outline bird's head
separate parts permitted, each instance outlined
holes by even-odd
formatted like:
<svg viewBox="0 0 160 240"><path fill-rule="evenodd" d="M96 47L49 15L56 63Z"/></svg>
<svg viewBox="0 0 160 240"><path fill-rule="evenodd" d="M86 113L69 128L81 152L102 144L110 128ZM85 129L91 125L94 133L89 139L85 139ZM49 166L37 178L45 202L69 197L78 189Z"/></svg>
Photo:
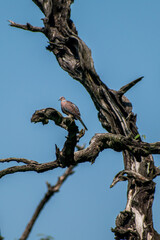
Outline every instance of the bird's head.
<svg viewBox="0 0 160 240"><path fill-rule="evenodd" d="M65 97L63 97L63 96L59 98L59 101L62 101L66 100Z"/></svg>

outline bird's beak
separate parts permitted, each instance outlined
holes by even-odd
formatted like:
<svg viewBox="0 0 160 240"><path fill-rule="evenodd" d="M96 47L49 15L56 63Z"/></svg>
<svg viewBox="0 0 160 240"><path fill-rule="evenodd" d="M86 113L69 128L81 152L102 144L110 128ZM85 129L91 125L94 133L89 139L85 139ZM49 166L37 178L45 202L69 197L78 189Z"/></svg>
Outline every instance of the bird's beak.
<svg viewBox="0 0 160 240"><path fill-rule="evenodd" d="M60 98L57 100L60 101Z"/></svg>

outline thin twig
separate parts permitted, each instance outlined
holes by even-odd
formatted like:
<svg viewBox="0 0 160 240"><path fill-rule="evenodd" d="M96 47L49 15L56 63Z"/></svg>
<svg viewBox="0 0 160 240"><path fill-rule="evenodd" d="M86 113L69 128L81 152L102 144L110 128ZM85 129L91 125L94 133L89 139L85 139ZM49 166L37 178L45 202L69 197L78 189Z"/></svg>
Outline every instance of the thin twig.
<svg viewBox="0 0 160 240"><path fill-rule="evenodd" d="M55 193L58 192L64 181L72 174L73 174L73 166L70 166L60 178L59 176L57 183L53 186L52 186L49 184L47 184L48 188L48 190L42 199L39 203L31 219L27 225L21 237L20 236L20 240L26 240L28 237L34 225L34 224L38 217L40 213L46 204Z"/></svg>
<svg viewBox="0 0 160 240"><path fill-rule="evenodd" d="M25 25L19 24L14 22L10 20L9 19L10 25L10 26L18 28L25 30L31 31L34 32L42 32L43 33L44 32L44 28L40 27L37 27L33 26L29 23L28 23Z"/></svg>
<svg viewBox="0 0 160 240"><path fill-rule="evenodd" d="M37 161L25 159L23 158L7 158L5 159L0 159L0 163L10 162L15 161L19 163L32 164L39 164Z"/></svg>
<svg viewBox="0 0 160 240"><path fill-rule="evenodd" d="M55 168L60 167L60 163L57 163L59 162L55 160L55 161L50 162L46 163L35 163L37 164L33 163L21 166L15 166L4 169L0 171L0 178L1 178L6 175L11 174L18 172L34 171L38 173L43 172L54 169ZM5 161L5 159L3 159L3 164Z"/></svg>

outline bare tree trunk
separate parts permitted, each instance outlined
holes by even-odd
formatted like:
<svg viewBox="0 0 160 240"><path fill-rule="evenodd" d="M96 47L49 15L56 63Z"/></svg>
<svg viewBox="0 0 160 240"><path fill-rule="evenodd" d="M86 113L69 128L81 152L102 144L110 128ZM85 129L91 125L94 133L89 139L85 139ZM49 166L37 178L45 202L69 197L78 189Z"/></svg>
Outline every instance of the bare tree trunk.
<svg viewBox="0 0 160 240"><path fill-rule="evenodd" d="M90 50L86 45L79 37L75 26L70 17L70 6L73 1L71 0L33 0L33 1L45 15L43 28L35 27L28 23L25 25L17 24L11 21L10 20L11 26L17 27L35 32L42 32L50 40L47 49L55 55L60 66L62 68L69 73L72 78L77 80L83 85L90 95L98 112L98 117L104 129L105 129L110 133L124 136L129 140L131 139L137 142L137 144L141 144L141 139L138 132L136 124L136 117L132 111L132 105L124 95L127 91L143 78L139 78L123 87L118 91L114 91L108 88L101 80L96 72ZM126 207L123 212L120 212L116 219L116 227L112 230L115 234L115 239L126 239L128 240L139 239L143 240L160 239L159 234L153 229L152 207L155 189L155 184L152 180L157 174L152 155L144 154L143 157L140 151L134 153L128 148L123 149L124 166L124 170L115 176L112 186L117 182L120 181L128 180L127 199Z"/></svg>

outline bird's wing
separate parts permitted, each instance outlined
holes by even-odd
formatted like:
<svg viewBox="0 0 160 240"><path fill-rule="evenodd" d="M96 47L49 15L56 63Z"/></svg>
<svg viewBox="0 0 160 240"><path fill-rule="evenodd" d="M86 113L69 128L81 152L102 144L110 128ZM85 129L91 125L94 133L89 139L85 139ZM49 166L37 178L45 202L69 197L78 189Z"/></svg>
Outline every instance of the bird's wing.
<svg viewBox="0 0 160 240"><path fill-rule="evenodd" d="M80 113L78 107L76 105L69 101L66 101L64 105L63 104L63 108L64 112L72 115L76 118L79 119L80 115Z"/></svg>

